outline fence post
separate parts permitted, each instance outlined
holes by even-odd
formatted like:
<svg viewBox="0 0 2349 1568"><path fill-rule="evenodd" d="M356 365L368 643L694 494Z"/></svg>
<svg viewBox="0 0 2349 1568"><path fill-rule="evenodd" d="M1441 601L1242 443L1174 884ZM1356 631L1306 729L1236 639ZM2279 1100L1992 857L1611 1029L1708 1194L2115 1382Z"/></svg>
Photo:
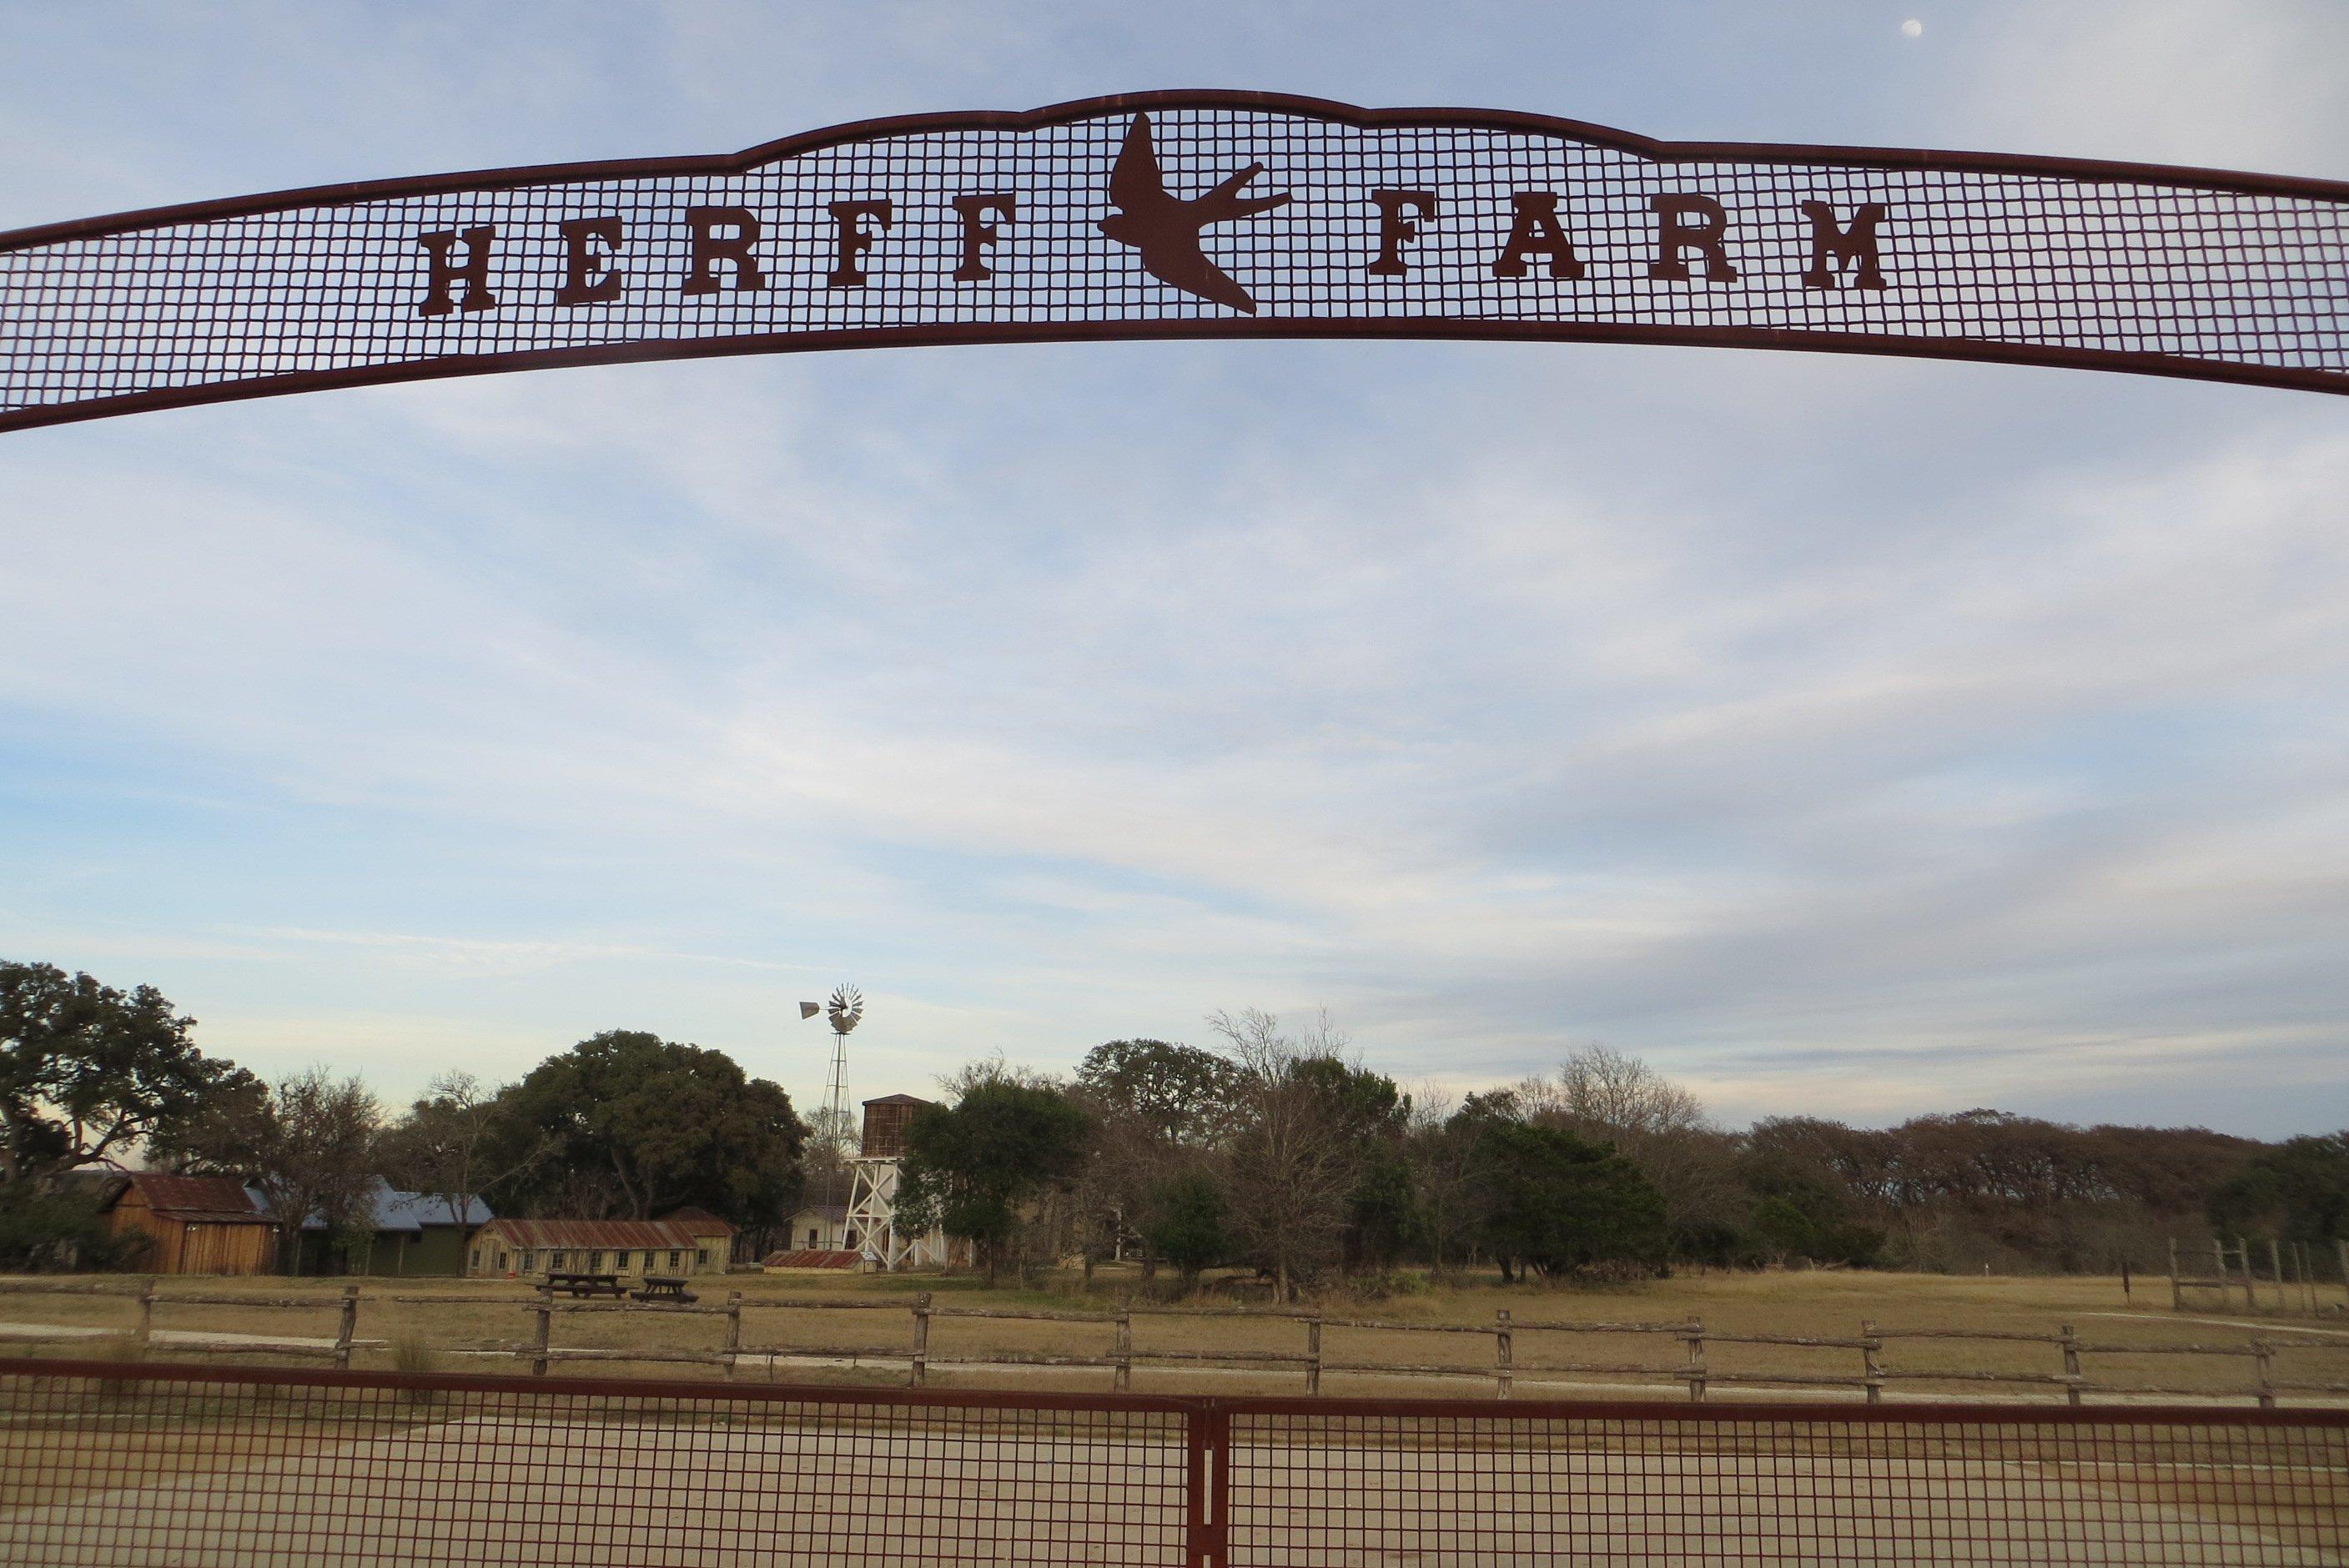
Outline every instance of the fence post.
<svg viewBox="0 0 2349 1568"><path fill-rule="evenodd" d="M2242 1279L2247 1308L2256 1310L2257 1305L2247 1240L2240 1235L2237 1240L2237 1251L2242 1272Z"/></svg>
<svg viewBox="0 0 2349 1568"><path fill-rule="evenodd" d="M918 1294L914 1309L913 1349L909 1373L909 1386L918 1387L926 1382L932 1294L925 1291Z"/></svg>
<svg viewBox="0 0 2349 1568"><path fill-rule="evenodd" d="M2173 1312L2180 1310L2182 1305L2179 1280L2179 1271L2178 1243L2175 1238L2171 1236L2168 1240L2168 1263Z"/></svg>
<svg viewBox="0 0 2349 1568"><path fill-rule="evenodd" d="M1691 1372L1686 1379L1688 1395L1692 1402L1703 1402L1707 1398L1706 1379L1704 1376L1704 1343L1702 1319L1692 1317L1688 1325L1690 1332L1685 1338L1688 1353L1688 1363Z"/></svg>
<svg viewBox="0 0 2349 1568"><path fill-rule="evenodd" d="M2344 1301L2349 1301L2349 1240L2338 1240L2336 1244L2344 1295Z"/></svg>
<svg viewBox="0 0 2349 1568"><path fill-rule="evenodd" d="M345 1288L340 1308L335 1358L337 1369L347 1369L350 1366L358 1307L359 1286L348 1284Z"/></svg>
<svg viewBox="0 0 2349 1568"><path fill-rule="evenodd" d="M1119 1393L1130 1391L1132 1346L1130 1305L1122 1307L1115 1319L1113 1357L1115 1364L1113 1375L1113 1390Z"/></svg>
<svg viewBox="0 0 2349 1568"><path fill-rule="evenodd" d="M1883 1343L1877 1331L1877 1322L1872 1319L1862 1319L1861 1325L1865 1402L1871 1405L1880 1403L1883 1379L1883 1367L1878 1357Z"/></svg>
<svg viewBox="0 0 2349 1568"><path fill-rule="evenodd" d="M1513 1336L1510 1309L1503 1308L1496 1311L1495 1345L1496 1398L1504 1399L1511 1398L1513 1388Z"/></svg>
<svg viewBox="0 0 2349 1568"><path fill-rule="evenodd" d="M136 1343L140 1359L145 1359L150 1352L153 1317L156 1297L156 1279L150 1275L144 1282L139 1301L140 1308L136 1334Z"/></svg>
<svg viewBox="0 0 2349 1568"><path fill-rule="evenodd" d="M727 1323L724 1346L725 1363L725 1376L730 1378L735 1375L741 1344L741 1314L742 1292L736 1290L729 1293L727 1306Z"/></svg>
<svg viewBox="0 0 2349 1568"><path fill-rule="evenodd" d="M552 1284L543 1284L537 1287L537 1300L533 1308L536 1315L533 1342L533 1375L543 1377L548 1372L553 1308Z"/></svg>
<svg viewBox="0 0 2349 1568"><path fill-rule="evenodd" d="M1322 1309L1318 1304L1307 1323L1307 1347L1309 1359L1306 1376L1306 1391L1309 1396L1317 1396L1320 1393L1323 1316Z"/></svg>
<svg viewBox="0 0 2349 1568"><path fill-rule="evenodd" d="M2251 1343L2259 1383L2257 1400L2261 1408L2273 1408L2276 1403L2272 1384L2272 1347L2266 1340L2254 1338Z"/></svg>
<svg viewBox="0 0 2349 1568"><path fill-rule="evenodd" d="M2067 1323L2061 1326L2060 1331L2064 1372L2068 1380L2066 1388L2068 1404L2076 1407L2084 1403L2080 1386L2081 1366L2077 1336L2074 1325Z"/></svg>
<svg viewBox="0 0 2349 1568"><path fill-rule="evenodd" d="M2285 1295L2280 1242L2272 1235L2268 1242L2272 1279L2277 1290L2279 1313L2289 1312L2290 1308Z"/></svg>
<svg viewBox="0 0 2349 1568"><path fill-rule="evenodd" d="M1185 1568L1226 1568L1228 1548L1229 1417L1213 1399L1200 1399L1185 1412L1186 1453L1185 1480Z"/></svg>

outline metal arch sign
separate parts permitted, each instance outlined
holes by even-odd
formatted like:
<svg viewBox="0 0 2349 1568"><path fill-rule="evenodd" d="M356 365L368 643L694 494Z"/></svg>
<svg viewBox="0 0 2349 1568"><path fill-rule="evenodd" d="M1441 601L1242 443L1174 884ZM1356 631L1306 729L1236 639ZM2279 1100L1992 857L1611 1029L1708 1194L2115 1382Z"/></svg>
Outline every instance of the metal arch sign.
<svg viewBox="0 0 2349 1568"><path fill-rule="evenodd" d="M1028 112L917 115L809 132L734 155L551 166L342 185L129 213L0 233L0 429L338 386L586 363L836 347L1114 338L1288 336L1603 340L1894 354L2078 366L2349 393L2349 183L2073 160L1875 149L1663 142L1547 116L1450 109L1376 110L1256 92L1168 92L1097 98Z"/></svg>

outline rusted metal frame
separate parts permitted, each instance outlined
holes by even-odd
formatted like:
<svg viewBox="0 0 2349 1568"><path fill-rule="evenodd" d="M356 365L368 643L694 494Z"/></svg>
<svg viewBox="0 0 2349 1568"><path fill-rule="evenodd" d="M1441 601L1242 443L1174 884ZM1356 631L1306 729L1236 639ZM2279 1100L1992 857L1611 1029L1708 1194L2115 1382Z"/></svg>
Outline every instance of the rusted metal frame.
<svg viewBox="0 0 2349 1568"><path fill-rule="evenodd" d="M2254 194L2349 201L2349 181L2201 167L2035 155L1821 144L1664 140L1585 121L1532 112L1459 108L1369 108L1335 100L1258 90L1167 89L1073 99L1026 111L936 111L869 119L786 136L730 154L680 155L522 166L345 182L160 206L0 232L0 252L165 226L305 208L346 206L388 199L637 179L740 174L774 161L846 143L966 129L1027 131L1123 112L1184 109L1256 111L1313 118L1361 129L1398 129L1447 127L1541 135L1574 140L1664 164L1720 161L1792 165L1829 162L1859 168L2059 178L2094 183L2154 183Z"/></svg>
<svg viewBox="0 0 2349 1568"><path fill-rule="evenodd" d="M837 328L692 340L662 340L478 355L451 355L388 366L314 371L83 400L65 405L0 412L0 433L148 411L316 391L548 368L833 350L1013 344L1221 339L1337 339L1559 342L1785 350L1938 359L2113 372L2349 395L2349 374L2291 367L2250 366L2129 351L2014 345L1971 339L1753 327L1686 327L1648 324L1495 322L1430 318L1245 318L1099 322L930 324L877 328Z"/></svg>
<svg viewBox="0 0 2349 1568"><path fill-rule="evenodd" d="M881 1405L918 1408L1184 1413L1216 1401L1195 1396L894 1387L809 1384L727 1384L672 1378L543 1377L517 1374L409 1373L273 1367L236 1367L61 1358L0 1357L0 1378L100 1380L117 1384L140 1382L504 1394L523 1397L623 1396L711 1403L744 1401L845 1406Z"/></svg>
<svg viewBox="0 0 2349 1568"><path fill-rule="evenodd" d="M1227 1568L1229 1546L1228 1501L1230 1489L1229 1417L1222 1401L1205 1399L1195 1401L1185 1416L1186 1465L1185 1563L1188 1568Z"/></svg>
<svg viewBox="0 0 2349 1568"><path fill-rule="evenodd" d="M1229 1416L1319 1417L1332 1419L1378 1416L1501 1422L1604 1419L1717 1425L1787 1420L1855 1425L2000 1426L2027 1425L2105 1427L2160 1426L2289 1427L2349 1430L2349 1408L2274 1408L2181 1405L2117 1407L1886 1401L1876 1405L1763 1400L1698 1404L1676 1401L1603 1399L1513 1399L1504 1411L1489 1399L1331 1398L1312 1398L1298 1396L1223 1396L1211 1400Z"/></svg>

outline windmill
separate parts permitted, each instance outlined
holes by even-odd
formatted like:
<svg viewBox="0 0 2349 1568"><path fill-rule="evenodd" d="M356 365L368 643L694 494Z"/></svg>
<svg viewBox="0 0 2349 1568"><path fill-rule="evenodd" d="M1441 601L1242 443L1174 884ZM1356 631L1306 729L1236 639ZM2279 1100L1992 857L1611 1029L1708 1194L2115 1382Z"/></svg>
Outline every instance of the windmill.
<svg viewBox="0 0 2349 1568"><path fill-rule="evenodd" d="M836 987L826 1004L802 1001L799 1006L803 1022L822 1012L826 1016L834 1034L835 1045L826 1089L822 1125L826 1136L846 1138L854 1131L846 1106L846 1038L861 1019L864 1005L860 989L845 983Z"/></svg>

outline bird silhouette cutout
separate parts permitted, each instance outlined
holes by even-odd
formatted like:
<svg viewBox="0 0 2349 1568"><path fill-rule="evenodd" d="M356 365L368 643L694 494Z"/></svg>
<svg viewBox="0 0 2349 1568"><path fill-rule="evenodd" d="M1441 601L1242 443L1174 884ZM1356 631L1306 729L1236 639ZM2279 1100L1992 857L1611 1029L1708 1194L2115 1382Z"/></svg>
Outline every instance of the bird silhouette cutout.
<svg viewBox="0 0 2349 1568"><path fill-rule="evenodd" d="M1110 177L1109 198L1120 211L1096 225L1105 236L1138 250L1143 269L1161 281L1195 295L1253 315L1257 305L1247 290L1204 254L1200 234L1207 225L1250 216L1287 204L1289 194L1242 199L1237 192L1265 170L1262 162L1252 163L1194 199L1179 199L1169 193L1155 153L1152 128L1145 113L1135 116Z"/></svg>

